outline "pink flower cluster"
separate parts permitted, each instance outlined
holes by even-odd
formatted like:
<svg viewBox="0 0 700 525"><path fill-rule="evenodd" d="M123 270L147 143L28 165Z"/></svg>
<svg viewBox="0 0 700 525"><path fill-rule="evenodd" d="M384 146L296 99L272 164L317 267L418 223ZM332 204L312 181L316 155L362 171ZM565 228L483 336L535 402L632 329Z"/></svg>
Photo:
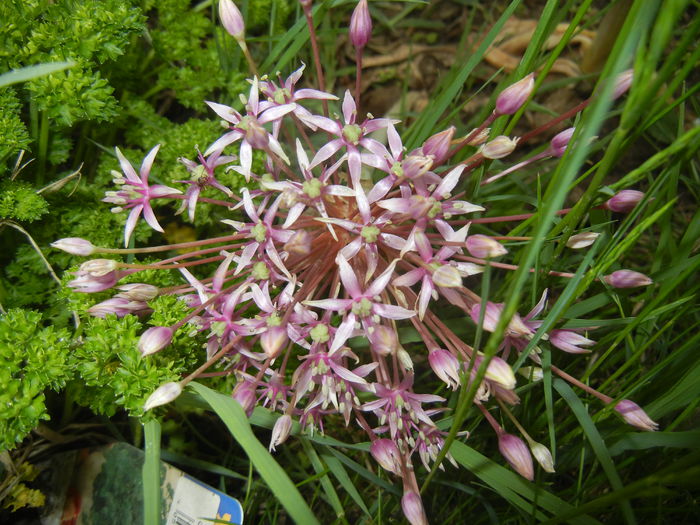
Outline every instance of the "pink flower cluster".
<svg viewBox="0 0 700 525"><path fill-rule="evenodd" d="M500 93L495 110L483 125L460 138L454 126L434 135L410 152L404 147L394 119L358 116L357 102L348 90L342 96L340 119L314 113L314 101L333 102L338 97L316 89L298 88L304 65L284 81L253 77L243 112L222 104L206 102L227 124L226 132L194 160L180 159L190 175L187 191L149 184L148 179L159 145L148 154L138 174L117 148L123 176L116 174L119 191L107 193L106 201L130 211L125 230L126 243L141 215L152 228L162 231L151 206L154 200L179 202L192 220L205 187L220 191L223 201L213 201L231 210L218 238L161 247L163 251L181 248L191 250L148 266L100 259L84 262L71 285L79 292L99 292L118 285L119 279L148 267L181 272L186 284L163 292L148 284L121 285L116 296L91 308L92 315L148 314L148 301L160 293L178 294L192 311L174 326L149 328L138 345L144 356L168 347L176 330L196 331L205 337L207 362L238 378L233 395L249 413L258 405L280 412L269 447L273 450L287 439L294 417L306 432L324 431L324 423L338 415L345 425L359 424L371 442L371 453L380 466L403 480L405 492L402 506L411 523L426 522L412 463L417 456L428 470L444 443L444 434L434 422L446 410L444 398L415 383L415 367L429 367L450 389L469 388L481 365L486 369L474 400L496 433L503 456L522 476L533 479L532 454L545 470L554 471L549 450L525 434L529 446L498 424L485 407L491 398L510 406L518 403L517 382L508 358L524 351L542 322L533 319L545 309L546 295L527 316L514 316L507 328L500 355L489 359L453 333L440 318L441 305L451 305L488 331L495 331L503 305L482 302L473 290L484 267L515 268L493 260L508 254L503 240L479 233L479 223L519 220L526 216L477 218L484 208L467 200L460 184L483 159L504 158L517 148L519 140L501 136L488 141L488 124L500 116L513 114L531 97L534 84L532 74ZM595 343L579 330L553 329L541 339L563 352L584 353ZM529 163L563 155L574 130L570 129L556 136L544 153L489 178L494 181ZM616 408L629 424L648 431L656 425L631 401L621 401ZM161 386L147 401L146 409L170 402L194 376ZM622 270L601 279L613 288L651 284L645 275ZM214 173L224 169L241 173L249 184L237 195L218 181ZM354 15L352 28L357 47L366 45L371 24L368 11ZM53 245L69 252L86 256L102 250L81 239L63 239ZM222 20L239 40L244 31L240 13L223 1ZM612 198L606 206L612 211L629 211L644 196L635 192ZM403 327L412 327L422 340L424 350L410 353L400 344ZM213 276L197 275L196 266L217 260L218 268ZM529 380L537 380L539 360L536 346L528 355L533 363ZM468 146L474 153L464 162L454 162L455 153ZM253 162L255 150L265 155L262 167ZM595 236L582 238L580 248L594 242Z"/></svg>

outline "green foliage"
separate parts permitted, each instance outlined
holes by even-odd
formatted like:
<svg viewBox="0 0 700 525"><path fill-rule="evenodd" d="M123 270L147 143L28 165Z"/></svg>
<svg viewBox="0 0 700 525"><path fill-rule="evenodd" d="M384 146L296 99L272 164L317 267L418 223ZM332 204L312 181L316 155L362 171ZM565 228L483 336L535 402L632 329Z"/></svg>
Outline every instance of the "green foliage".
<svg viewBox="0 0 700 525"><path fill-rule="evenodd" d="M37 220L43 215L48 212L48 205L45 199L40 195L36 193L34 189L25 184L11 181L7 181L0 185L0 218L5 219L11 219L29 222Z"/></svg>
<svg viewBox="0 0 700 525"><path fill-rule="evenodd" d="M143 415L143 404L150 393L163 383L177 380L182 374L191 370L201 355L201 347L194 338L188 337L186 327L176 338L178 349L168 348L152 356L142 357L137 347L140 335L145 328L135 316L127 316L120 320L112 315L104 319L94 318L87 319L82 342L74 351L76 371L81 380L80 387L74 389L77 402L89 407L98 414L113 415L120 409L125 409L129 414L137 416ZM167 320L185 307L178 305L167 297L162 297L151 302L154 312L154 319Z"/></svg>
<svg viewBox="0 0 700 525"><path fill-rule="evenodd" d="M60 390L72 376L71 366L70 335L66 329L56 329L52 326L42 327L42 315L36 312L18 309L13 309L0 318L0 382L3 386L0 396L0 449L14 448L16 442L20 441L42 420L49 419L45 403L45 389Z"/></svg>
<svg viewBox="0 0 700 525"><path fill-rule="evenodd" d="M20 103L14 90L10 88L0 88L0 163L11 156L28 147L30 142L29 134L25 126L19 117L20 107Z"/></svg>

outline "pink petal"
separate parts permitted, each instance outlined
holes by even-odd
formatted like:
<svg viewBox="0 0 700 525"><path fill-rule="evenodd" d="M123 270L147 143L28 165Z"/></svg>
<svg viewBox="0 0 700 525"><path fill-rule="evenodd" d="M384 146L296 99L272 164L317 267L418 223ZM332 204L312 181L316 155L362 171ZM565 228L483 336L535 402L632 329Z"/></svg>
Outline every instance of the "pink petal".
<svg viewBox="0 0 700 525"><path fill-rule="evenodd" d="M143 213L145 221L156 231L163 232L162 228L158 222L152 209L149 203L145 203L143 207Z"/></svg>
<svg viewBox="0 0 700 525"><path fill-rule="evenodd" d="M306 99L329 100L338 100L338 97L329 93L313 89L306 88L295 91L294 96L294 100Z"/></svg>
<svg viewBox="0 0 700 525"><path fill-rule="evenodd" d="M339 268L340 278L347 292L354 298L360 297L362 293L357 277L344 256L340 252L336 258L336 262Z"/></svg>
<svg viewBox="0 0 700 525"><path fill-rule="evenodd" d="M424 268L414 268L414 269L396 278L392 282L392 286L400 286L404 287L411 286L418 282L421 279L425 272Z"/></svg>
<svg viewBox="0 0 700 525"><path fill-rule="evenodd" d="M138 205L132 208L128 216L125 226L124 236L125 242L125 246L128 246L130 237L134 230L138 220L140 214L143 209L143 205Z"/></svg>
<svg viewBox="0 0 700 525"><path fill-rule="evenodd" d="M281 119L284 116L293 111L297 108L297 104L291 103L272 107L264 112L258 119L259 124L263 124Z"/></svg>
<svg viewBox="0 0 700 525"><path fill-rule="evenodd" d="M225 120L234 124L238 124L241 118L240 114L232 108L228 106L221 104L209 101L205 101L206 104L217 113L217 115ZM208 153L205 152L204 156L208 156Z"/></svg>
<svg viewBox="0 0 700 525"><path fill-rule="evenodd" d="M354 100L349 90L346 90L344 96L342 104L342 109L344 120L346 124L351 124L355 122L356 114L356 105Z"/></svg>
<svg viewBox="0 0 700 525"><path fill-rule="evenodd" d="M317 166L329 158L333 155L342 147L343 143L340 139L335 139L322 146L318 151L312 160L309 166L309 170Z"/></svg>
<svg viewBox="0 0 700 525"><path fill-rule="evenodd" d="M373 313L375 313L381 317L388 319L398 320L405 319L415 316L417 312L395 305L390 305L375 303L373 306Z"/></svg>
<svg viewBox="0 0 700 525"><path fill-rule="evenodd" d="M331 355L341 348L354 331L354 328L356 320L356 315L350 312L337 329L328 353Z"/></svg>
<svg viewBox="0 0 700 525"><path fill-rule="evenodd" d="M243 136L242 132L233 130L223 135L218 139L205 151L204 155L206 156L211 154L217 151L222 151L225 147L238 140Z"/></svg>
<svg viewBox="0 0 700 525"><path fill-rule="evenodd" d="M388 141L394 159L398 159L403 151L403 145L401 139L392 121L387 127L387 131Z"/></svg>
<svg viewBox="0 0 700 525"><path fill-rule="evenodd" d="M122 170L126 176L127 179L135 183L140 184L141 182L133 167L119 149L117 146L115 150Z"/></svg>
<svg viewBox="0 0 700 525"><path fill-rule="evenodd" d="M140 169L141 179L144 183L147 183L149 174L156 156L160 148L160 143L151 150L143 160L142 164Z"/></svg>

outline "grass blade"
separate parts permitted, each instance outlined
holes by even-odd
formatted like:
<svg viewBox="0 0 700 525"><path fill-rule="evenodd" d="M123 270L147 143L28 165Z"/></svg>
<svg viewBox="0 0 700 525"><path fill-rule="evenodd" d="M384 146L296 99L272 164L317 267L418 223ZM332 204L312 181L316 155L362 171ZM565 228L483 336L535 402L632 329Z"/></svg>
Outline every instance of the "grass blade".
<svg viewBox="0 0 700 525"><path fill-rule="evenodd" d="M193 381L189 386L198 393L211 407L226 425L234 438L245 451L253 465L275 496L288 512L292 519L298 523L306 525L318 524L319 522L300 493L285 472L253 433L245 413L239 404L231 397L223 395Z"/></svg>
<svg viewBox="0 0 700 525"><path fill-rule="evenodd" d="M0 87L4 87L13 84L27 81L53 73L74 67L76 62L70 61L60 62L42 64L29 66L0 75Z"/></svg>
<svg viewBox="0 0 700 525"><path fill-rule="evenodd" d="M160 424L156 419L152 419L144 423L145 453L145 457L142 472L143 489L144 519L145 525L160 525L161 521L161 491L160 468L160 450L161 428Z"/></svg>

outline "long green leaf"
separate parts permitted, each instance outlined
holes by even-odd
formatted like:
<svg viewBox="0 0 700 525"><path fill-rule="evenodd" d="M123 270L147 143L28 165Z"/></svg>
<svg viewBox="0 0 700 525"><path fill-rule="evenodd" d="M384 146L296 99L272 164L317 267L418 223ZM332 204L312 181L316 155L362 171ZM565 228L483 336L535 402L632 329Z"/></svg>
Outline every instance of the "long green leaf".
<svg viewBox="0 0 700 525"><path fill-rule="evenodd" d="M295 522L306 525L318 524L319 522L300 493L282 468L254 435L244 411L234 399L214 391L198 383L194 382L189 385L196 392L206 401L222 420L229 430L234 438L245 451L253 465L277 499L284 507Z"/></svg>
<svg viewBox="0 0 700 525"><path fill-rule="evenodd" d="M610 452L587 411L584 405L572 389L562 379L556 378L553 383L554 387L569 405L572 411L578 420L591 445L593 451L601 465L614 490L621 490L623 485L618 473L612 460ZM621 505L625 518L628 523L636 523L630 503L626 498L616 503Z"/></svg>
<svg viewBox="0 0 700 525"><path fill-rule="evenodd" d="M490 486L510 502L528 512L532 512L539 519L546 519L545 515L537 508L543 509L555 515L574 510L573 506L542 488L526 481L465 444L458 441L453 443L450 451L455 460L470 471L485 483ZM570 523L585 525L600 523L589 516L579 516Z"/></svg>
<svg viewBox="0 0 700 525"><path fill-rule="evenodd" d="M161 521L161 491L160 468L160 449L161 429L160 424L156 419L152 419L144 423L145 451L145 457L142 469L144 516L144 521L145 525L160 525Z"/></svg>
<svg viewBox="0 0 700 525"><path fill-rule="evenodd" d="M0 75L0 88L17 83L23 82L47 75L73 67L76 63L72 61L66 61L64 62L59 62L34 65L25 67L18 70L14 70Z"/></svg>

